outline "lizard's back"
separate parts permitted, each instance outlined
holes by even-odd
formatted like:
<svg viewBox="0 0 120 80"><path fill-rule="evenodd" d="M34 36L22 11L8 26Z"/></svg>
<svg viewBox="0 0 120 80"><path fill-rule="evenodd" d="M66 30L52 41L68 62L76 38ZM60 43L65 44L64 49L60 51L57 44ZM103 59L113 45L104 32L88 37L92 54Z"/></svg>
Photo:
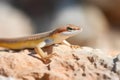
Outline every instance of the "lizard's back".
<svg viewBox="0 0 120 80"><path fill-rule="evenodd" d="M0 47L8 48L12 49L16 49L29 48L34 48L37 44L41 42L43 38L48 37L50 35L51 31L50 32L46 32L38 34L33 34L35 35L25 37L17 38L0 38Z"/></svg>

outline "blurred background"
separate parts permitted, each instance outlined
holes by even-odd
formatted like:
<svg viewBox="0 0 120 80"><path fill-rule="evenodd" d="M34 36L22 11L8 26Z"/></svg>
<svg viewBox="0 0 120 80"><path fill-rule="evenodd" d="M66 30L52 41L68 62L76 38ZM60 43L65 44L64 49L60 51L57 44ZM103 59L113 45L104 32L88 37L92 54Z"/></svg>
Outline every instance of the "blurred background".
<svg viewBox="0 0 120 80"><path fill-rule="evenodd" d="M95 48L99 48L104 51L107 52L111 52L112 55L114 55L114 51L115 52L120 50L120 4L120 0L114 0L116 1L110 0L0 0L0 38L9 37L18 37L25 36L50 30L60 26L62 25L71 24L77 25L83 28L83 32L67 40L71 43L74 44L76 44L82 46L87 46Z"/></svg>

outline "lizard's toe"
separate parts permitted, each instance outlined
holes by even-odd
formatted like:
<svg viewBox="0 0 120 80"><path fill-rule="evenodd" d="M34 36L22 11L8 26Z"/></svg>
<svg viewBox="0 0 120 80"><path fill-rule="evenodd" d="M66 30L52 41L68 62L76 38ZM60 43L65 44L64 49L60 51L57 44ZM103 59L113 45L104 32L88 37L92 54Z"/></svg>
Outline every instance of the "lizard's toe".
<svg viewBox="0 0 120 80"><path fill-rule="evenodd" d="M49 54L49 55L42 59L42 61L46 64L50 63L52 61L50 59L55 55L56 55L54 52L53 54Z"/></svg>
<svg viewBox="0 0 120 80"><path fill-rule="evenodd" d="M72 45L69 47L74 48L80 48L80 46L78 45Z"/></svg>

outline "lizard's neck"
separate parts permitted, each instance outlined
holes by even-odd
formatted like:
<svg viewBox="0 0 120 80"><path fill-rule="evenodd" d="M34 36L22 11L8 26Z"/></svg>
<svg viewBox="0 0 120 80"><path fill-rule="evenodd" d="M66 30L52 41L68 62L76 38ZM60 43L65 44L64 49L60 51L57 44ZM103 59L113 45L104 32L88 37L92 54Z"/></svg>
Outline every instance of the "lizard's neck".
<svg viewBox="0 0 120 80"><path fill-rule="evenodd" d="M55 34L51 36L50 36L54 41L54 43L60 43L64 40L70 37L71 36L66 36L59 34Z"/></svg>

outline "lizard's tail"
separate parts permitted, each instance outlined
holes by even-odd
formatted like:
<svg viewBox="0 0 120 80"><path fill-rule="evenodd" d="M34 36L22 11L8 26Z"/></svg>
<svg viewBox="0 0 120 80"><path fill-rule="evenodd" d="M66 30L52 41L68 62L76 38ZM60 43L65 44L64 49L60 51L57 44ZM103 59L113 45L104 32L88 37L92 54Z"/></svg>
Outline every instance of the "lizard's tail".
<svg viewBox="0 0 120 80"><path fill-rule="evenodd" d="M8 48L13 49L15 48L14 41L15 40L9 39L0 39L0 47Z"/></svg>

